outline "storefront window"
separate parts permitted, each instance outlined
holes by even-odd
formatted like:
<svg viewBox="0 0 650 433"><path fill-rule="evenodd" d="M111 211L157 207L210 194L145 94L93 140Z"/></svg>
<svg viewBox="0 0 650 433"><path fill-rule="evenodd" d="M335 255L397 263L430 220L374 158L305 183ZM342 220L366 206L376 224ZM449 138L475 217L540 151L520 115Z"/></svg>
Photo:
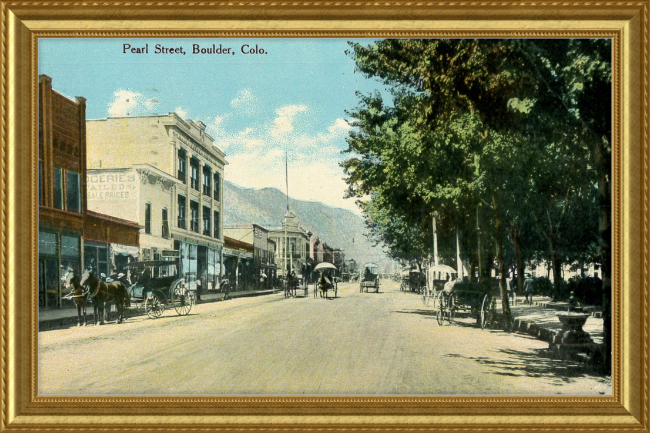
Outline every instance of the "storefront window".
<svg viewBox="0 0 650 433"><path fill-rule="evenodd" d="M108 244L98 244L86 242L84 245L84 268L91 270L95 276L99 277L103 273L108 276L110 271L109 269L108 250Z"/></svg>
<svg viewBox="0 0 650 433"><path fill-rule="evenodd" d="M62 171L60 168L54 167L54 177L53 181L54 185L54 207L57 209L63 209L63 192Z"/></svg>
<svg viewBox="0 0 650 433"><path fill-rule="evenodd" d="M54 233L39 231L39 255L46 255L57 256L57 243L56 234Z"/></svg>
<svg viewBox="0 0 650 433"><path fill-rule="evenodd" d="M80 177L79 173L72 172L70 171L66 171L66 209L71 212L81 213L81 196Z"/></svg>

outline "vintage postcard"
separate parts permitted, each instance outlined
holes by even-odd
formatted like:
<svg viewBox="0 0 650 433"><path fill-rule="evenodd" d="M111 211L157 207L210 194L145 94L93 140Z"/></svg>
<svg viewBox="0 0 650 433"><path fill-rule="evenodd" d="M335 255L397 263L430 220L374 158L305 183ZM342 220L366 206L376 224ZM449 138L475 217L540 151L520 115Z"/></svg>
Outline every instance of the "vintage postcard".
<svg viewBox="0 0 650 433"><path fill-rule="evenodd" d="M429 39L113 38L75 39L42 37L38 41L38 204L38 283L33 300L38 303L38 396L254 396L612 396L612 39Z"/></svg>

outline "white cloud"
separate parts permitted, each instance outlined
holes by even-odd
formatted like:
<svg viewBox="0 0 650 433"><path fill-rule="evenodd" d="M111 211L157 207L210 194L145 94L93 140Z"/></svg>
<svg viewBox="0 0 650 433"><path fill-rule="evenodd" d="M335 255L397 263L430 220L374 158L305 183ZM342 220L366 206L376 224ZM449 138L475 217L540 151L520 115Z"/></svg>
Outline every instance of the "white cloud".
<svg viewBox="0 0 650 433"><path fill-rule="evenodd" d="M254 95L251 89L246 88L238 92L237 97L230 102L231 107L236 111L247 115L251 115L256 113L259 109L259 104L258 100Z"/></svg>
<svg viewBox="0 0 650 433"><path fill-rule="evenodd" d="M174 111L177 115L183 119L187 119L188 115L188 111L180 106L179 106L175 108Z"/></svg>
<svg viewBox="0 0 650 433"><path fill-rule="evenodd" d="M123 117L137 115L141 107L142 94L128 90L121 89L114 92L114 100L109 104L108 113L109 117Z"/></svg>
<svg viewBox="0 0 650 433"><path fill-rule="evenodd" d="M289 133L294 130L294 117L299 113L307 111L307 105L291 105L282 107L276 110L276 114L278 115L274 121L271 130L271 134L275 137Z"/></svg>
<svg viewBox="0 0 650 433"><path fill-rule="evenodd" d="M145 106L148 110L153 111L157 105L158 106L160 103L160 101L156 98L155 97L147 100L144 103Z"/></svg>

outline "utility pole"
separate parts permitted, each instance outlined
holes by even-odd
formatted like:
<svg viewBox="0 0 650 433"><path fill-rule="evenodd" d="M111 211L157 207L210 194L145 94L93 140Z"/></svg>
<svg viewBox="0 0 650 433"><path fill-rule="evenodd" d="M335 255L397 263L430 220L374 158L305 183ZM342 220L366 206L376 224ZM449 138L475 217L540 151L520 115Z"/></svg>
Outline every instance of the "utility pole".
<svg viewBox="0 0 650 433"><path fill-rule="evenodd" d="M463 268L461 259L460 254L460 249L459 234L458 225L456 228L457 254L457 265L458 269L457 270L458 274L458 278L462 280L463 278Z"/></svg>
<svg viewBox="0 0 650 433"><path fill-rule="evenodd" d="M438 266L439 262L438 257L437 234L436 221L436 215L434 212L432 220L433 238L433 243L434 265Z"/></svg>

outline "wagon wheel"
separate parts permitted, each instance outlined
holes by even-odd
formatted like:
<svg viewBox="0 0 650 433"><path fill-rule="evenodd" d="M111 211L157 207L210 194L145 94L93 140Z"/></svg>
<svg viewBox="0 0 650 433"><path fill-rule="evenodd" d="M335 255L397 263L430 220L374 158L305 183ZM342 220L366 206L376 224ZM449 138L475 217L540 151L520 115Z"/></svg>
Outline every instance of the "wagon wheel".
<svg viewBox="0 0 650 433"><path fill-rule="evenodd" d="M193 304L195 303L195 297L194 293L187 288L184 284L180 283L176 287L172 289L172 301L177 314L183 316L189 314Z"/></svg>
<svg viewBox="0 0 650 433"><path fill-rule="evenodd" d="M486 326L489 326L488 321L489 312L488 310L491 303L491 298L489 294L486 294L483 299L480 311L479 322L480 327L485 330Z"/></svg>
<svg viewBox="0 0 650 433"><path fill-rule="evenodd" d="M444 322L444 316L445 312L444 305L444 297L443 299L441 294L438 300L438 308L437 321L439 326L442 326Z"/></svg>
<svg viewBox="0 0 650 433"><path fill-rule="evenodd" d="M448 314L447 319L449 323L450 324L454 322L456 309L456 305L457 301L456 296L452 294L449 298L448 307Z"/></svg>
<svg viewBox="0 0 650 433"><path fill-rule="evenodd" d="M429 301L430 299L428 295L428 291L426 287L422 290L422 302L425 307L429 305Z"/></svg>
<svg viewBox="0 0 650 433"><path fill-rule="evenodd" d="M145 312L147 313L148 317L154 319L160 317L163 313L165 308L164 305L164 299L161 298L162 294L157 292L146 298L144 306Z"/></svg>

